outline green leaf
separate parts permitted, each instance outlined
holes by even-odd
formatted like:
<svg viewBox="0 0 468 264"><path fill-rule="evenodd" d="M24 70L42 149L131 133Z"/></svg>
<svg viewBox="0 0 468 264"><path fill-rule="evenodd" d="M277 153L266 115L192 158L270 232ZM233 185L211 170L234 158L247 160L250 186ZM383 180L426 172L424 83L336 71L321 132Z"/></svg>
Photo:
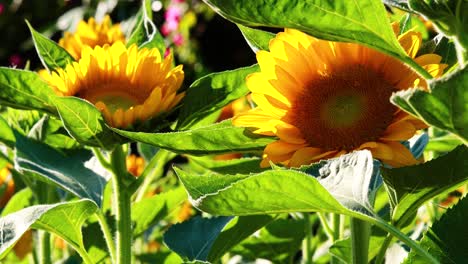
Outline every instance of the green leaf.
<svg viewBox="0 0 468 264"><path fill-rule="evenodd" d="M248 216L236 217L229 221L217 237L210 249L207 259L208 262L212 263L218 260L227 252L233 247L251 235L262 227L273 221L274 217L266 215L259 215L257 216Z"/></svg>
<svg viewBox="0 0 468 264"><path fill-rule="evenodd" d="M176 253L172 252L159 251L154 253L149 253L138 255L136 255L136 259L140 260L143 263L153 263L168 264L179 263L183 263L183 261Z"/></svg>
<svg viewBox="0 0 468 264"><path fill-rule="evenodd" d="M426 148L426 152L427 151L449 152L459 145L463 144L463 143L459 138L452 134L447 134L447 135L436 137L431 138Z"/></svg>
<svg viewBox="0 0 468 264"><path fill-rule="evenodd" d="M398 92L392 95L391 100L392 102L411 114L412 114L423 120L427 123L438 128L452 132L461 138L465 144L468 144L468 67L466 67L445 77L429 82L431 93L418 89L411 89Z"/></svg>
<svg viewBox="0 0 468 264"><path fill-rule="evenodd" d="M238 218L226 217L219 217L207 218L195 217L183 223L174 225L164 234L164 242L169 248L177 253L183 258L190 261L207 261L211 263L219 259L232 247L272 220L272 216L247 216Z"/></svg>
<svg viewBox="0 0 468 264"><path fill-rule="evenodd" d="M222 230L233 217L223 217L203 218L199 216L192 218L188 221L174 225L164 234L164 243L173 251L186 260L206 260L210 250L216 238Z"/></svg>
<svg viewBox="0 0 468 264"><path fill-rule="evenodd" d="M453 0L442 1L432 0L421 1L419 0L408 0L410 8L427 18L436 25L437 29L446 35L446 36L453 37L455 41L464 47L465 53L468 48L468 6L467 1Z"/></svg>
<svg viewBox="0 0 468 264"><path fill-rule="evenodd" d="M11 148L13 148L15 144L15 137L13 131L10 126L4 118L0 116L0 142Z"/></svg>
<svg viewBox="0 0 468 264"><path fill-rule="evenodd" d="M32 133L40 133L40 141L41 141L55 148L60 149L69 149L76 148L80 146L78 142L69 136L61 121L51 117L45 114L42 119L36 123L28 134L30 137Z"/></svg>
<svg viewBox="0 0 468 264"><path fill-rule="evenodd" d="M269 44L270 40L274 38L275 34L266 31L250 28L239 24L237 25L242 33L248 44L255 53L260 50L264 50L269 51Z"/></svg>
<svg viewBox="0 0 468 264"><path fill-rule="evenodd" d="M468 230L466 227L466 220L468 217L468 199L462 199L453 207L446 212L438 221L434 222L432 226L425 234L420 243L423 248L427 249L429 253L442 263L465 263L468 258L468 252L466 249L466 239L468 236ZM427 263L412 251L411 251L404 263Z"/></svg>
<svg viewBox="0 0 468 264"><path fill-rule="evenodd" d="M12 213L16 212L33 204L33 195L31 189L27 188L25 188L14 194L8 202L3 210L2 209L1 215L2 217Z"/></svg>
<svg viewBox="0 0 468 264"><path fill-rule="evenodd" d="M392 215L392 221L396 227L401 227L414 217L417 210L422 204L440 194L447 191L455 188L467 182L468 178L468 148L465 146L460 146L448 154L420 165L393 169L383 169L382 173L390 198L390 202L393 208Z"/></svg>
<svg viewBox="0 0 468 264"><path fill-rule="evenodd" d="M20 134L16 133L16 150L15 163L20 170L34 172L41 176L39 179L46 182L50 182L64 189L81 198L87 198L93 200L97 205L101 205L103 189L107 181L108 175L101 175L88 168L97 162L89 150L82 149L57 151L57 150L45 144L25 137Z"/></svg>
<svg viewBox="0 0 468 264"><path fill-rule="evenodd" d="M153 225L157 223L164 218L179 209L182 203L187 200L187 195L185 191L182 187L178 188L170 191L147 198L145 198L138 202L132 205L132 220L134 223L133 232L136 237L140 235Z"/></svg>
<svg viewBox="0 0 468 264"><path fill-rule="evenodd" d="M0 234L0 239L2 242L0 245L0 254L4 255L19 239L29 228L42 229L56 234L65 240L76 250L80 252L84 251L82 238L81 227L86 219L92 215L97 209L96 204L92 201L85 199L84 200L46 205L40 205L29 207L1 218L0 219L0 226L2 226L2 231Z"/></svg>
<svg viewBox="0 0 468 264"><path fill-rule="evenodd" d="M52 71L58 68L65 68L66 65L76 60L63 48L58 45L53 41L44 36L35 30L28 21L26 21L31 33L34 45L41 61L44 66L48 71Z"/></svg>
<svg viewBox="0 0 468 264"><path fill-rule="evenodd" d="M215 0L205 0L217 13L233 22L247 26L262 26L282 28L295 28L316 37L327 40L360 43L400 59L421 71L421 67L409 58L399 44L390 25L385 8L380 0L340 1L321 1L317 0L303 1L275 0L256 1L244 0L233 1Z"/></svg>
<svg viewBox="0 0 468 264"><path fill-rule="evenodd" d="M313 173L320 178L319 180L311 175L299 171L282 169L266 171L258 174L230 175L209 174L205 175L191 175L175 168L177 174L187 190L195 207L214 215L237 215L270 214L296 212L330 212L360 217L371 212L369 195L371 197L375 187L372 179L375 175L373 160L369 151L360 151L321 163L322 169L314 168Z"/></svg>
<svg viewBox="0 0 468 264"><path fill-rule="evenodd" d="M232 127L230 119L226 121L205 127L180 132L166 133L155 133L133 132L112 128L114 131L123 136L136 141L148 144L174 152L194 155L213 154L219 154L231 152L250 152L263 150L266 145L276 140L271 137L262 137L248 132L245 128L239 127Z"/></svg>
<svg viewBox="0 0 468 264"><path fill-rule="evenodd" d="M57 97L54 102L60 115L60 117L66 129L73 138L79 142L85 145L100 147L105 149L109 149L119 142L119 137L108 128L100 111L92 104L80 98L74 97Z"/></svg>
<svg viewBox="0 0 468 264"><path fill-rule="evenodd" d="M222 72L209 74L197 80L191 85L182 101L182 105L178 119L178 129L185 129L189 128L208 115L220 109L235 100L243 96L247 95L249 91L245 83L245 77L251 73L259 71L258 65L253 65L253 66Z"/></svg>
<svg viewBox="0 0 468 264"><path fill-rule="evenodd" d="M296 254L300 249L301 243L305 235L304 221L291 219L279 219L272 222L262 229L255 236L251 236L235 247L233 248L232 253L241 255L244 260L254 261L259 258L269 260L273 263L294 263L293 260Z"/></svg>
<svg viewBox="0 0 468 264"><path fill-rule="evenodd" d="M256 173L264 171L265 169L260 167L261 159L256 157L244 158L236 158L228 160L215 160L215 157L204 157L190 156L189 160L207 169L217 173L224 174L233 174L240 173L238 174Z"/></svg>
<svg viewBox="0 0 468 264"><path fill-rule="evenodd" d="M129 38L127 43L127 47L132 46L130 45L135 44L141 48L157 48L159 51L161 56L164 56L166 49L164 39L158 30L156 26L152 21L152 17L151 0L144 0L141 8L137 16L136 20L136 24Z"/></svg>
<svg viewBox="0 0 468 264"><path fill-rule="evenodd" d="M0 94L0 101L2 104L16 108L41 110L53 114L57 113L53 104L53 100L56 96L54 92L36 73L28 71L2 67L0 67L0 88L2 92Z"/></svg>

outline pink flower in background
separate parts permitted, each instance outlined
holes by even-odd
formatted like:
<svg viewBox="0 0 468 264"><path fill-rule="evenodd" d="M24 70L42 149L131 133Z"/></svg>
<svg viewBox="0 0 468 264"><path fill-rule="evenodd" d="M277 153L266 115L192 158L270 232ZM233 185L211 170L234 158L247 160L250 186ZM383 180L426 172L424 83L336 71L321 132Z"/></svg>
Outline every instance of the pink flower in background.
<svg viewBox="0 0 468 264"><path fill-rule="evenodd" d="M179 33L178 32L175 36L174 34L173 41L175 45L180 46L184 43L184 39L182 35Z"/></svg>
<svg viewBox="0 0 468 264"><path fill-rule="evenodd" d="M21 67L23 62L23 60L21 56L17 54L14 54L9 57L9 62L11 66L16 67Z"/></svg>
<svg viewBox="0 0 468 264"><path fill-rule="evenodd" d="M166 20L167 21L174 21L179 22L183 12L181 8L177 6L169 6L164 15L164 17Z"/></svg>
<svg viewBox="0 0 468 264"><path fill-rule="evenodd" d="M176 46L181 46L184 42L184 38L179 31L179 25L183 15L186 10L186 8L184 4L184 0L172 0L164 14L165 21L161 28L161 32L164 36L169 37Z"/></svg>
<svg viewBox="0 0 468 264"><path fill-rule="evenodd" d="M3 13L5 9L5 5L2 3L0 3L0 14L2 14Z"/></svg>

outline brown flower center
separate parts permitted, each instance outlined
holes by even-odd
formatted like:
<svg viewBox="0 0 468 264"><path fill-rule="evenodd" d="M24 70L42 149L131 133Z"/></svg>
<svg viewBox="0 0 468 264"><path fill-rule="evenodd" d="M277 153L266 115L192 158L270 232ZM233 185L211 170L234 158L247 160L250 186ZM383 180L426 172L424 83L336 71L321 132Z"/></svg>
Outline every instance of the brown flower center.
<svg viewBox="0 0 468 264"><path fill-rule="evenodd" d="M351 150L368 141L374 141L380 137L392 120L396 107L391 104L389 100L391 93L397 89L374 71L362 65L352 65L312 81L304 91L293 104L291 110L288 115L291 119L291 123L300 129L303 136L310 145L328 150Z"/></svg>

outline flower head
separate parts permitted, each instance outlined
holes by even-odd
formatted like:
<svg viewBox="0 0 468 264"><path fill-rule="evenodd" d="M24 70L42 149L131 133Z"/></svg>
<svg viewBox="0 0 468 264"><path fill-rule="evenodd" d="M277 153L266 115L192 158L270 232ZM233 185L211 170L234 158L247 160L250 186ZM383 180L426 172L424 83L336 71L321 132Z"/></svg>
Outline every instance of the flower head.
<svg viewBox="0 0 468 264"><path fill-rule="evenodd" d="M333 42L317 39L296 30L287 29L270 42L270 52L260 50L256 56L262 71L247 76L247 85L252 93L252 98L258 107L246 113L236 116L233 121L234 125L255 128L254 133L279 137L277 141L271 143L265 148L262 166L268 166L269 161L295 167L327 158L339 156L354 150L367 149L371 151L374 157L389 165L398 167L413 164L417 162L408 149L403 146L401 142L411 138L417 130L427 127L423 122L407 114L390 103L390 97L393 92L414 87L427 87L426 81L412 70L396 59L359 44ZM441 57L432 53L415 57L421 43L421 34L413 32L408 32L398 37L400 43L409 56L434 76L440 76L447 65L440 64Z"/></svg>
<svg viewBox="0 0 468 264"><path fill-rule="evenodd" d="M68 65L63 69L57 69L49 74L41 74L59 96L76 96L87 100L94 104L103 114L106 120L111 126L119 128L126 128L137 122L143 122L157 116L162 113L170 111L183 97L184 93L176 94L185 76L181 65L171 69L172 61L172 55L163 58L157 49L138 49L135 44L127 48L121 41L111 45L97 46L93 49L84 46L81 59Z"/></svg>
<svg viewBox="0 0 468 264"><path fill-rule="evenodd" d="M112 25L112 21L108 15L103 18L102 23L97 23L94 18L90 18L87 23L84 21L80 21L78 25L75 33L65 32L64 37L59 40L59 45L69 52L77 61L81 56L81 52L86 45L92 48L96 46L102 46L106 44L110 45L119 41L125 42L125 36L122 31L119 24Z"/></svg>

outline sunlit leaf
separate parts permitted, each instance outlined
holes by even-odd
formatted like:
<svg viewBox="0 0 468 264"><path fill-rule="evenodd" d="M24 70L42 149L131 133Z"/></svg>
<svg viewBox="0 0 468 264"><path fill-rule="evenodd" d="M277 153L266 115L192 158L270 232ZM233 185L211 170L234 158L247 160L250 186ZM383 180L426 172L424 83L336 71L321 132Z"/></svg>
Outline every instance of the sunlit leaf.
<svg viewBox="0 0 468 264"><path fill-rule="evenodd" d="M36 73L28 71L2 67L0 67L0 88L2 92L0 94L0 103L16 108L29 109L34 109L43 111L54 114L56 111L53 102L53 100L56 96L54 92Z"/></svg>
<svg viewBox="0 0 468 264"><path fill-rule="evenodd" d="M275 263L294 263L294 258L296 254L300 249L302 241L305 236L305 232L304 221L291 219L280 219L270 223L259 231L257 235L251 236L232 249L232 253L241 255L244 260L254 261L259 258L269 260ZM319 221L316 217L314 221Z"/></svg>
<svg viewBox="0 0 468 264"><path fill-rule="evenodd" d="M266 31L250 28L239 24L237 25L242 33L242 34L251 48L255 53L260 50L264 50L268 51L269 49L269 44L270 40L274 38L275 34Z"/></svg>
<svg viewBox="0 0 468 264"><path fill-rule="evenodd" d="M390 25L385 8L380 0L340 1L324 1L314 0L302 2L283 0L252 1L248 0L229 1L217 0L203 0L219 14L235 23L241 24L245 26L262 26L282 28L295 28L318 38L336 41L353 42L358 42L399 58L410 64L414 67L419 68L406 54L397 41Z"/></svg>
<svg viewBox="0 0 468 264"><path fill-rule="evenodd" d="M420 243L423 248L428 250L429 253L442 263L464 263L468 258L468 252L466 249L466 239L468 236L468 230L466 227L466 220L468 217L468 199L462 199L452 208L447 211L439 220L434 222L430 229L426 231ZM412 251L404 263L425 263L424 259L423 259Z"/></svg>
<svg viewBox="0 0 468 264"><path fill-rule="evenodd" d="M468 145L468 67L465 68L445 77L428 82L432 92L427 92L420 89L411 89L395 93L391 98L391 101L406 111L420 118L429 124L438 128L449 131L457 135Z"/></svg>
<svg viewBox="0 0 468 264"><path fill-rule="evenodd" d="M164 39L152 21L152 17L151 0L144 0L136 19L136 23L129 38L127 42L127 46L135 44L141 48L157 48L159 51L161 56L164 56L166 49Z"/></svg>
<svg viewBox="0 0 468 264"><path fill-rule="evenodd" d="M75 249L80 250L84 249L82 238L81 227L86 219L92 215L97 209L95 202L86 199L77 201L46 205L39 205L26 208L0 218L0 226L2 226L2 231L0 234L0 254L4 255L19 239L30 227L37 229L42 229L56 234L65 240Z"/></svg>
<svg viewBox="0 0 468 264"><path fill-rule="evenodd" d="M107 149L109 149L119 141L119 137L108 128L102 115L101 112L88 102L80 98L74 97L57 97L54 102L60 115L60 117L66 129L73 138L79 142L85 145L95 146Z"/></svg>
<svg viewBox="0 0 468 264"><path fill-rule="evenodd" d="M27 24L31 32L32 38L34 42L35 47L41 61L45 68L51 71L58 68L65 68L66 65L74 61L74 58L63 48L58 45L53 41L44 36L38 32L26 21Z"/></svg>
<svg viewBox="0 0 468 264"><path fill-rule="evenodd" d="M155 195L151 197L142 199L142 200L134 204L132 208L132 220L135 224L133 228L134 235L136 236L140 235L150 227L177 210L180 209L180 205L187 199L187 194L183 188L178 188L164 193Z"/></svg>
<svg viewBox="0 0 468 264"><path fill-rule="evenodd" d="M390 202L393 208L392 215L392 220L397 227L401 227L414 217L417 210L422 204L442 193L455 188L467 182L468 178L468 148L465 146L460 146L448 154L420 165L393 169L383 169L382 173L390 198Z"/></svg>
<svg viewBox="0 0 468 264"><path fill-rule="evenodd" d="M260 172L265 170L265 168L261 168L260 165L261 159L256 157L248 158L235 158L227 160L219 160L214 157L203 157L191 156L189 160L209 170L222 174L234 174L238 173L242 174Z"/></svg>
<svg viewBox="0 0 468 264"><path fill-rule="evenodd" d="M25 137L20 134L16 133L16 153L15 162L18 168L22 170L34 172L41 176L41 181L51 182L81 198L87 198L93 201L98 205L101 205L103 190L109 175L101 175L88 168L97 162L90 151L83 149L69 150L60 152L45 144Z"/></svg>
<svg viewBox="0 0 468 264"><path fill-rule="evenodd" d="M290 212L330 212L360 217L371 212L369 196L373 194L375 188L374 183L375 170L372 158L369 152L363 151L350 154L318 165L309 171L312 175L300 171L283 169L271 170L256 174L218 175L220 174L192 175L176 168L176 172L187 190L195 207L214 215L237 215L270 214Z"/></svg>
<svg viewBox="0 0 468 264"><path fill-rule="evenodd" d="M182 153L195 155L212 154L218 154L232 152L250 152L262 150L269 143L273 142L275 139L271 137L261 137L247 131L241 127L233 127L230 120L225 121L217 124L185 131L169 133L155 133L133 132L116 129L112 130L123 136L136 141L152 145L161 148L169 150L176 153Z"/></svg>
<svg viewBox="0 0 468 264"><path fill-rule="evenodd" d="M195 123L211 113L215 112L234 100L246 95L249 91L245 83L245 79L248 74L259 71L258 65L251 66L230 71L209 74L195 81L187 91L186 95L182 101L182 105L178 119L178 129L185 129L189 128Z"/></svg>

